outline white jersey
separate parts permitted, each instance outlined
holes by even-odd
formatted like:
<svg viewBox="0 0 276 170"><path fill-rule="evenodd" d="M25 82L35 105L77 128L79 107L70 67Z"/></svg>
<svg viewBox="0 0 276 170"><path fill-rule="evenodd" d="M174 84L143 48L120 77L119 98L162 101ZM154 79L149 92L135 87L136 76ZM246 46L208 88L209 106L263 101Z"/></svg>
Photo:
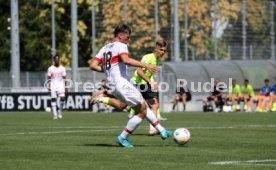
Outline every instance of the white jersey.
<svg viewBox="0 0 276 170"><path fill-rule="evenodd" d="M56 88L64 88L64 83L65 85L64 79L66 76L66 71L64 67L60 65L60 66L57 67L53 65L49 67L48 72L48 78L51 79L51 89Z"/></svg>
<svg viewBox="0 0 276 170"><path fill-rule="evenodd" d="M125 103L131 107L133 107L144 102L144 100L140 92L133 85L130 81L130 79L127 74L127 66L121 61L120 57L123 53L128 55L128 49L126 44L116 41L113 42L108 44L104 46L94 58L94 60L96 60L101 63L102 63L105 74L113 95L117 98Z"/></svg>
<svg viewBox="0 0 276 170"><path fill-rule="evenodd" d="M127 66L121 61L120 56L123 54L129 54L127 45L118 41L114 41L114 42L108 44L101 48L101 49L94 59L102 63L105 74L107 79L112 81L116 82L117 79L121 77L128 79L129 79L128 75L127 74Z"/></svg>

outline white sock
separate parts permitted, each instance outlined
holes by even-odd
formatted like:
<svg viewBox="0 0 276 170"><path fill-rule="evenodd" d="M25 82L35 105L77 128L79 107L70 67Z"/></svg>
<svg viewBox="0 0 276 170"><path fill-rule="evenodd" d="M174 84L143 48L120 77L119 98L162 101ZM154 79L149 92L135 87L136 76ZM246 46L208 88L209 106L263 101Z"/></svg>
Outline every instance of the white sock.
<svg viewBox="0 0 276 170"><path fill-rule="evenodd" d="M148 108L147 107L147 112L146 119L160 132L164 130L164 127L160 125L160 124L157 119L154 113Z"/></svg>
<svg viewBox="0 0 276 170"><path fill-rule="evenodd" d="M57 103L55 102L51 102L51 105L54 118L55 117L57 116Z"/></svg>
<svg viewBox="0 0 276 170"><path fill-rule="evenodd" d="M137 116L134 116L130 119L129 120L126 127L121 134L122 137L126 139L127 139L130 134L137 128L142 121L144 119L141 119L141 118Z"/></svg>

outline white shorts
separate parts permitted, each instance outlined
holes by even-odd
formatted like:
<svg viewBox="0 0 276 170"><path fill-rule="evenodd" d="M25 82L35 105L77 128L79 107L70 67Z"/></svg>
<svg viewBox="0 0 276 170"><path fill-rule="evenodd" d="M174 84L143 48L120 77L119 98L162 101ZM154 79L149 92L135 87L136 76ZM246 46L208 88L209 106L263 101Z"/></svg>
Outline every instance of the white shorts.
<svg viewBox="0 0 276 170"><path fill-rule="evenodd" d="M108 80L109 85L112 90L112 93L116 98L125 103L131 107L138 106L136 105L141 104L145 101L144 100L141 94L135 86L128 80L124 78L119 78L115 80L117 81L116 82Z"/></svg>
<svg viewBox="0 0 276 170"><path fill-rule="evenodd" d="M51 98L57 98L58 96L61 97L65 97L65 89L62 85L61 87L55 87L51 88Z"/></svg>

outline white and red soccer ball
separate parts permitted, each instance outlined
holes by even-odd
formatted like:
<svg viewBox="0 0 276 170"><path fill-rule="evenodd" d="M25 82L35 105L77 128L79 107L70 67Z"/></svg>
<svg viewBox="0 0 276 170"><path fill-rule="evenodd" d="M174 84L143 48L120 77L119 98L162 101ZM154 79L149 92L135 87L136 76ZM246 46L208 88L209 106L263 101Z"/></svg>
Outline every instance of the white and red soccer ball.
<svg viewBox="0 0 276 170"><path fill-rule="evenodd" d="M183 145L189 141L191 137L191 135L188 129L184 128L179 128L175 130L173 134L174 138L174 140L177 144L182 145Z"/></svg>

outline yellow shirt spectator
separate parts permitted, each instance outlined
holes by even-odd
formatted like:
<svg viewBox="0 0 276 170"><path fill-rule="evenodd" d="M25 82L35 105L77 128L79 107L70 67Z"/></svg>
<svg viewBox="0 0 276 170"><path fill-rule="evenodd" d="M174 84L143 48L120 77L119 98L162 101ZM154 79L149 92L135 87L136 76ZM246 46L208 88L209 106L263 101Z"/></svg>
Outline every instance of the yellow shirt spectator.
<svg viewBox="0 0 276 170"><path fill-rule="evenodd" d="M241 91L242 94L246 94L252 96L250 97L254 97L255 96L253 87L249 84L247 86L243 85Z"/></svg>
<svg viewBox="0 0 276 170"><path fill-rule="evenodd" d="M229 90L229 94L240 96L241 96L241 90L240 85L236 84L235 84L235 86L230 86Z"/></svg>

